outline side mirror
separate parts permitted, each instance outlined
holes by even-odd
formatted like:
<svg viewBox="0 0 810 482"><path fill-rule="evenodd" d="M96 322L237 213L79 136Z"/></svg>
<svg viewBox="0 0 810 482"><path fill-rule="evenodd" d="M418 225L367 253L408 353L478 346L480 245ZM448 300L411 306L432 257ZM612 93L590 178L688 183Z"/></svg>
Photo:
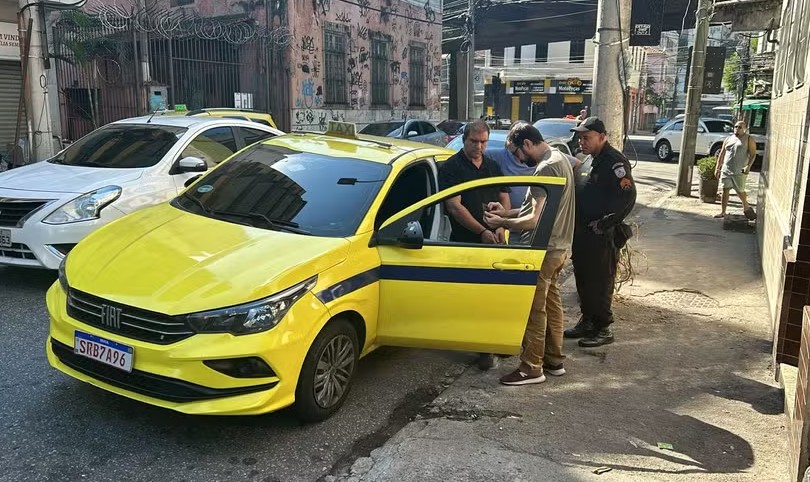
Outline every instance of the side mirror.
<svg viewBox="0 0 810 482"><path fill-rule="evenodd" d="M412 130L408 132L406 137L410 138L418 135L418 132Z"/></svg>
<svg viewBox="0 0 810 482"><path fill-rule="evenodd" d="M411 221L406 226L401 235L397 239L397 246L407 249L422 249L424 242L424 237L421 225L418 221Z"/></svg>
<svg viewBox="0 0 810 482"><path fill-rule="evenodd" d="M698 125L697 132L700 133L704 133L706 132L704 128L699 126Z"/></svg>
<svg viewBox="0 0 810 482"><path fill-rule="evenodd" d="M202 174L198 174L187 179L184 183L184 187L188 187L201 177L202 177Z"/></svg>
<svg viewBox="0 0 810 482"><path fill-rule="evenodd" d="M196 172L204 172L208 170L207 165L204 160L196 157L187 157L182 159L178 163L178 169L177 169L179 173Z"/></svg>

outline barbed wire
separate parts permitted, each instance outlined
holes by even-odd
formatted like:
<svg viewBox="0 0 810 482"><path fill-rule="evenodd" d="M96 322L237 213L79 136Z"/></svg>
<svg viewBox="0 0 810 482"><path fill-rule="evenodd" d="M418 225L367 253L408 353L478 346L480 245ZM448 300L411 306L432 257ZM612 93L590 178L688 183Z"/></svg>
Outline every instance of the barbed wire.
<svg viewBox="0 0 810 482"><path fill-rule="evenodd" d="M166 12L153 7L142 8L133 4L128 6L96 4L85 11L71 11L61 12L57 25L66 30L84 31L91 30L99 30L98 35L104 35L110 32L117 32L133 30L162 37L167 39L182 38L195 38L213 41L220 41L235 45L241 45L258 41L271 48L282 48L291 44L294 39L290 29L285 26L271 28L257 25L252 18L239 18L225 19L200 17L181 10Z"/></svg>

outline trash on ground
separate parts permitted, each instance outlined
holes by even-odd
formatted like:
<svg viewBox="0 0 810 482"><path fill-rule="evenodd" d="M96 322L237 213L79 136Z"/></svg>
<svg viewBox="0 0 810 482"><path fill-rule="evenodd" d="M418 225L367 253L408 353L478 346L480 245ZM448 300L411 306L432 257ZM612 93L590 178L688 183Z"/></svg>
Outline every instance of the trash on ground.
<svg viewBox="0 0 810 482"><path fill-rule="evenodd" d="M610 471L613 469L610 467L603 466L597 468L592 471L594 474L599 475Z"/></svg>
<svg viewBox="0 0 810 482"><path fill-rule="evenodd" d="M658 442L657 445L659 449L672 450L674 450L674 446L671 444L670 443Z"/></svg>

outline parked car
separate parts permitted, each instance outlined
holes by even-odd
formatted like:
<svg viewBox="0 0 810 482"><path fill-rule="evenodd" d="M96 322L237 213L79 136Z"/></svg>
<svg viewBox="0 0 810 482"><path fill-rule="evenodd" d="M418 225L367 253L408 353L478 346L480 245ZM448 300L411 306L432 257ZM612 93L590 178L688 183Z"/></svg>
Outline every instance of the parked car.
<svg viewBox="0 0 810 482"><path fill-rule="evenodd" d="M513 123L511 119L495 116L489 115L491 116L484 116L483 119L490 127L490 128L498 130L501 129L506 129L510 128Z"/></svg>
<svg viewBox="0 0 810 482"><path fill-rule="evenodd" d="M431 123L427 121L413 119L405 121L391 121L375 122L367 124L359 133L368 135L401 139L441 146L445 145L447 141L447 134L443 131L439 130Z"/></svg>
<svg viewBox="0 0 810 482"><path fill-rule="evenodd" d="M196 181L173 201L140 210L89 235L67 256L46 298L51 323L46 347L49 364L65 374L118 395L189 414L251 415L274 411L293 404L300 418L309 421L323 420L339 409L350 391L360 357L383 345L515 354L519 351L540 268L565 180L533 176L481 178L437 192L437 162L453 153L438 147L395 140L385 141L345 134L350 130L339 128L340 136L300 133L278 136L242 150ZM443 201L480 188L497 189L503 186L535 187L546 191L546 205L531 241L518 247L448 242L452 230Z"/></svg>
<svg viewBox="0 0 810 482"><path fill-rule="evenodd" d="M657 119L656 118L652 132L654 134L658 132L665 125L670 121L670 119L666 117L662 117Z"/></svg>
<svg viewBox="0 0 810 482"><path fill-rule="evenodd" d="M447 140L448 142L452 141L456 137L462 135L467 122L463 121L449 119L439 123L436 127L446 133L448 137Z"/></svg>
<svg viewBox="0 0 810 482"><path fill-rule="evenodd" d="M557 118L545 118L537 121L533 124L541 133L545 140L552 139L558 142L563 142L567 144L570 152L574 155L580 154L579 138L577 132L571 132L571 129L577 126L580 122L575 119Z"/></svg>
<svg viewBox="0 0 810 482"><path fill-rule="evenodd" d="M274 128L242 120L213 117L149 116L118 121L98 129L70 145L51 159L0 173L0 264L57 269L63 259L79 241L96 229L135 210L172 199L184 188L186 180L214 166L243 147L283 133Z"/></svg>
<svg viewBox="0 0 810 482"><path fill-rule="evenodd" d="M273 119L271 114L249 110L232 108L208 108L189 111L184 115L189 116L204 116L221 117L235 119L246 120L275 128L277 128L276 124Z"/></svg>
<svg viewBox="0 0 810 482"><path fill-rule="evenodd" d="M705 117L698 120L698 129L695 152L697 156L717 155L724 141L733 131L733 124L727 120ZM672 159L673 155L679 152L681 144L684 118L676 118L664 126L654 138L652 145L659 160L668 161Z"/></svg>

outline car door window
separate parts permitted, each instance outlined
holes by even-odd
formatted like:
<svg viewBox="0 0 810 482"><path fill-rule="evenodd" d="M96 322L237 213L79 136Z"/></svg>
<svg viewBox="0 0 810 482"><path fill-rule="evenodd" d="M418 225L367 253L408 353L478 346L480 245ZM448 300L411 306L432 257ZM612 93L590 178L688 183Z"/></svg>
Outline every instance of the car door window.
<svg viewBox="0 0 810 482"><path fill-rule="evenodd" d="M421 134L425 135L435 133L436 129L433 125L426 122L420 122L421 132Z"/></svg>
<svg viewBox="0 0 810 482"><path fill-rule="evenodd" d="M204 160L209 168L214 167L231 155L237 150L236 140L231 127L215 127L204 131L195 137L193 141L187 146L179 158L182 159L188 157L197 157Z"/></svg>
<svg viewBox="0 0 810 482"><path fill-rule="evenodd" d="M248 146L265 139L272 137L275 137L273 133L256 129L247 128L243 127L238 127L237 130L239 131L244 143L244 146Z"/></svg>
<svg viewBox="0 0 810 482"><path fill-rule="evenodd" d="M396 179L386 194L383 202L376 215L374 227L378 229L385 220L404 209L428 197L436 192L435 178L427 159L416 163L405 169ZM430 233L432 227L433 209L424 209L418 219L425 233Z"/></svg>
<svg viewBox="0 0 810 482"><path fill-rule="evenodd" d="M683 129L683 122L677 122L673 124L667 129L665 130L669 131L676 132L681 132Z"/></svg>
<svg viewBox="0 0 810 482"><path fill-rule="evenodd" d="M418 136L423 134L420 130L419 123L417 122L411 122L406 125L405 133L404 133L406 138L409 137L413 137ZM417 133L415 134L408 135L413 132Z"/></svg>

